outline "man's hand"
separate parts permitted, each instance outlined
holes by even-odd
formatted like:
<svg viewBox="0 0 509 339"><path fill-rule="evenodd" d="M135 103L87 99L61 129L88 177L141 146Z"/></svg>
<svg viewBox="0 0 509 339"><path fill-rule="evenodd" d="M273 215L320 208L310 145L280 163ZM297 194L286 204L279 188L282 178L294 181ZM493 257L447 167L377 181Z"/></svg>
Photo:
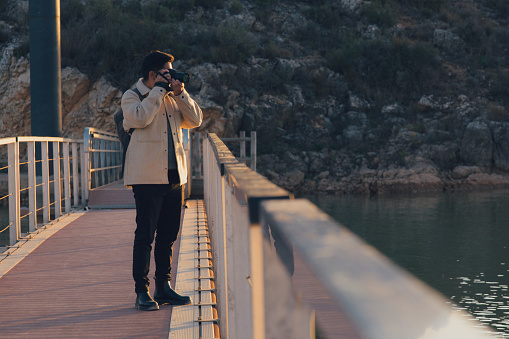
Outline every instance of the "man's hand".
<svg viewBox="0 0 509 339"><path fill-rule="evenodd" d="M163 73L158 72L156 76L155 82L154 86L157 86L162 88L166 90L166 92L170 91L171 89L169 82L165 75L161 74Z"/></svg>
<svg viewBox="0 0 509 339"><path fill-rule="evenodd" d="M176 80L172 78L171 80L171 84L173 91L174 95L177 96L181 94L183 92L184 88L184 84L178 80Z"/></svg>
<svg viewBox="0 0 509 339"><path fill-rule="evenodd" d="M168 77L170 77L169 72L166 72L166 74L164 74L160 72L158 72L155 81L158 82L164 82L169 83L169 81Z"/></svg>

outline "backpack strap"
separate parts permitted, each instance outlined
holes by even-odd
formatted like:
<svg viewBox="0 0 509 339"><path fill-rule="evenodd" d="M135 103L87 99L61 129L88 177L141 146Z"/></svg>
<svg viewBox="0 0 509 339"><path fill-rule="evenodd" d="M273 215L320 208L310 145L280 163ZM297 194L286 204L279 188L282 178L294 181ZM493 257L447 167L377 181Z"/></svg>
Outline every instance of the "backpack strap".
<svg viewBox="0 0 509 339"><path fill-rule="evenodd" d="M140 100L141 101L148 96L148 92L147 95L142 95L140 91L139 91L137 87L134 87L133 92L134 92L139 96ZM136 128L132 128L128 131L129 135L133 135L132 134L135 129Z"/></svg>
<svg viewBox="0 0 509 339"><path fill-rule="evenodd" d="M148 92L147 95L143 95L141 93L138 89L136 86L133 90L139 97L141 102L146 96L148 96Z"/></svg>

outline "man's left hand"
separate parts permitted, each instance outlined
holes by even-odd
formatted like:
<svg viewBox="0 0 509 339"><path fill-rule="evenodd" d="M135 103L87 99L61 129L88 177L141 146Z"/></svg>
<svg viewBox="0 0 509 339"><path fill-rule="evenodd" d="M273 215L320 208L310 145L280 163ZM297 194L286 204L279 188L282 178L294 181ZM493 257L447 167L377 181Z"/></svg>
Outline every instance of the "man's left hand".
<svg viewBox="0 0 509 339"><path fill-rule="evenodd" d="M171 80L171 84L173 91L174 95L177 96L181 94L183 92L184 88L184 84L178 80L176 80L172 78Z"/></svg>

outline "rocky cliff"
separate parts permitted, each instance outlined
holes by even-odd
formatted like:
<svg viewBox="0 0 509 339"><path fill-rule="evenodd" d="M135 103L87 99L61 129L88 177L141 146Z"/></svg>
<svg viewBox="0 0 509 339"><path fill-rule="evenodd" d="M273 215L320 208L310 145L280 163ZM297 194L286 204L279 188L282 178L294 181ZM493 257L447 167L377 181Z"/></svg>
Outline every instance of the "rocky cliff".
<svg viewBox="0 0 509 339"><path fill-rule="evenodd" d="M192 34L199 34L209 22L231 21L249 31L255 43L278 46L278 53L248 56L244 61L235 63L198 61L189 59L177 60L173 67L188 71L193 79L186 87L204 111L204 123L196 132L213 132L226 137L238 135L239 131L258 131L258 170L273 182L297 194L327 193L332 194L352 193L375 194L415 191L439 191L483 187L509 187L509 115L504 101L494 99L489 89L495 87L496 77L485 68L473 68L464 60L469 42L450 25L434 18L402 16L390 24L365 22L362 18L370 15L364 1L344 0L332 2L345 20L343 28L358 37L352 49L359 61L381 45L377 42L414 37L411 43L389 45L399 49L389 53L409 52L405 58L411 58L419 39L433 47L433 64L423 64L424 73L409 66L384 75L393 78L398 89L392 93L359 85L359 78L371 79L373 84L384 79L369 78L381 71L368 64L369 57L351 67L341 54L342 70L334 70L327 58L330 54L306 50L306 45L294 37L300 27L311 27L311 5L306 2L274 1L271 13L262 20L255 14L256 6L248 1L226 1L222 8L208 13L200 7L188 10L185 23L193 27ZM113 131L112 116L118 109L123 89L115 88L106 75L98 78L80 72L77 66L62 69L63 132L65 136L80 137L85 125ZM1 45L0 76L0 137L30 134L29 56L17 56L23 40L9 25L14 25L7 20L1 23L9 35ZM478 16L497 25L496 15L483 7L481 1L468 3L476 6ZM8 10L23 13L25 1L16 1ZM426 78L437 78L432 86L426 86ZM417 63L428 54L415 57ZM440 69L435 75L429 67ZM402 94L408 88L409 95ZM235 15L232 9L236 3Z"/></svg>

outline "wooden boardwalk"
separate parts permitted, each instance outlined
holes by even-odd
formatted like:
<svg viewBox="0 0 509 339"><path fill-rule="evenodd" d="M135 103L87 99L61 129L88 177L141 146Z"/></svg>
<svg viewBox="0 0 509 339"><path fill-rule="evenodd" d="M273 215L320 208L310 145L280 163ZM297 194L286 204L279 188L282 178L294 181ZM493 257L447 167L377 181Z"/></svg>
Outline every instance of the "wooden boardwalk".
<svg viewBox="0 0 509 339"><path fill-rule="evenodd" d="M191 200L183 210L183 223L181 233L174 247L174 258L172 274L172 284L178 292L193 297L193 305L175 307L164 305L157 312L143 312L134 308L135 294L131 271L135 221L135 209L122 209L118 207L134 206L132 191L117 183L90 192L91 209L67 216L38 235L0 263L0 338L85 338L90 337L113 338L189 338L193 337L214 338L220 337L217 324L210 322L201 324L201 329L196 329L197 319L210 320L218 318L212 305L216 302L214 294L203 292L213 288L213 271L208 268L213 262L206 258L210 249L204 206L202 200ZM360 337L345 314L335 306L296 255L294 285L299 291L307 291L300 296L316 311L317 319L322 331L329 338L356 339ZM25 258L23 252L30 252Z"/></svg>
<svg viewBox="0 0 509 339"><path fill-rule="evenodd" d="M99 188L90 190L89 195L89 199L88 204L89 208L96 209L127 208L135 208L135 204L134 195L131 188L125 187L122 180L101 187Z"/></svg>
<svg viewBox="0 0 509 339"><path fill-rule="evenodd" d="M158 312L142 312L134 308L135 296L131 272L132 258L132 248L135 226L135 209L104 209L87 211L43 242L0 279L0 298L2 307L0 311L0 338L82 338L91 337L114 338L168 338L172 310L172 306L162 306ZM174 250L177 259L179 244L175 243ZM177 267L177 261L172 267Z"/></svg>

